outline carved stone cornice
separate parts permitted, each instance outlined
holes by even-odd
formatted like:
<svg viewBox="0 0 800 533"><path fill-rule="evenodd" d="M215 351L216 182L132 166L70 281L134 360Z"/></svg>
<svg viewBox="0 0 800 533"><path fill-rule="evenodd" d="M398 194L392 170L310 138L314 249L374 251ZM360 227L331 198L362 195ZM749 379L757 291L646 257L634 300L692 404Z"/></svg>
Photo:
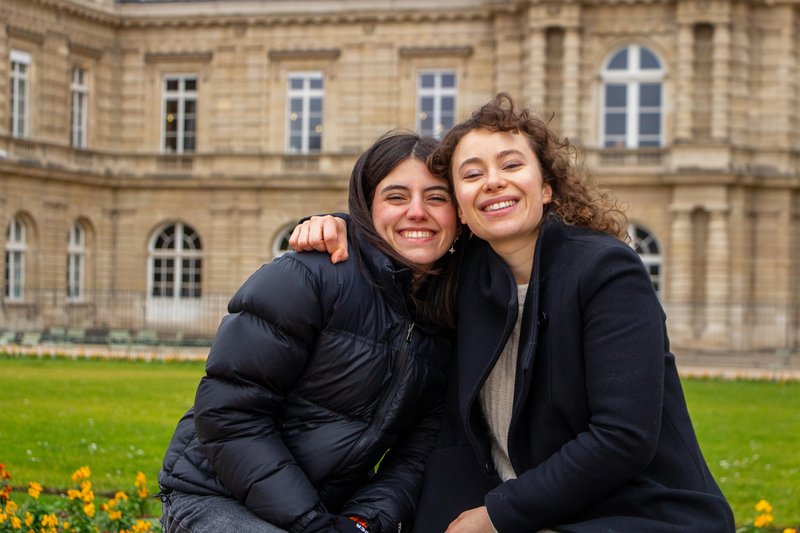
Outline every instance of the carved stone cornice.
<svg viewBox="0 0 800 533"><path fill-rule="evenodd" d="M287 50L273 50L269 51L268 56L271 61L304 60L333 61L337 59L340 54L340 50L336 49L289 49Z"/></svg>
<svg viewBox="0 0 800 533"><path fill-rule="evenodd" d="M81 44L69 42L70 53L74 55L83 57L97 61L101 59L104 51L102 49L91 47Z"/></svg>
<svg viewBox="0 0 800 533"><path fill-rule="evenodd" d="M399 56L402 58L440 57L469 57L473 54L474 50L472 46L448 46L439 47L431 46L424 46L422 47L401 47L398 51Z"/></svg>
<svg viewBox="0 0 800 533"><path fill-rule="evenodd" d="M44 43L45 35L42 33L36 32L29 30L9 25L6 29L6 32L9 38L22 40L40 46Z"/></svg>
<svg viewBox="0 0 800 533"><path fill-rule="evenodd" d="M210 52L149 52L145 53L145 63L149 64L185 62L206 63L211 62L214 53Z"/></svg>

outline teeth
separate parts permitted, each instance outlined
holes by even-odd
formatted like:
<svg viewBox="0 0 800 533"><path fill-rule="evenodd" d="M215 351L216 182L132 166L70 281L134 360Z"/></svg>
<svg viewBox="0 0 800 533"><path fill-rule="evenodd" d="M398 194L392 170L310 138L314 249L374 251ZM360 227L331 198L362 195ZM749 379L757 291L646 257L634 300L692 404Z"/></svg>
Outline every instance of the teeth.
<svg viewBox="0 0 800 533"><path fill-rule="evenodd" d="M433 236L433 233L429 231L406 231L402 233L403 237L408 238L414 239L418 239L429 238Z"/></svg>
<svg viewBox="0 0 800 533"><path fill-rule="evenodd" d="M494 211L512 206L517 202L510 200L507 201L500 202L498 203L492 204L483 209L485 211Z"/></svg>

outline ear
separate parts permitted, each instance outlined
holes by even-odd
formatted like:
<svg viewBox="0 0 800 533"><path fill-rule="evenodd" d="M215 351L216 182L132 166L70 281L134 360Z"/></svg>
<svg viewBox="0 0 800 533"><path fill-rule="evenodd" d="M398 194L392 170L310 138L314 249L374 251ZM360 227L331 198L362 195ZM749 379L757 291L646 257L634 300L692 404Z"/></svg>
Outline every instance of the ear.
<svg viewBox="0 0 800 533"><path fill-rule="evenodd" d="M552 188L549 183L544 183L542 188L543 204L549 204L552 200Z"/></svg>

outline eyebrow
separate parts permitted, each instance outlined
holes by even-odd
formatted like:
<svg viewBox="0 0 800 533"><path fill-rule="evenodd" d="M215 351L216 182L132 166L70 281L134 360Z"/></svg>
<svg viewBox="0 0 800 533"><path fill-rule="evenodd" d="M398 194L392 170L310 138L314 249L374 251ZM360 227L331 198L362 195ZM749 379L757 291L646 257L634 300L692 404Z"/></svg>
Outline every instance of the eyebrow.
<svg viewBox="0 0 800 533"><path fill-rule="evenodd" d="M395 190L400 190L407 191L411 189L407 186L399 184L389 184L380 190L381 194ZM448 186L436 184L425 188L422 192L428 192L432 191L439 190L443 191L449 194L450 190Z"/></svg>
<svg viewBox="0 0 800 533"><path fill-rule="evenodd" d="M495 157L498 160L510 155L517 155L523 157L525 156L522 151L515 149L508 149L497 153ZM472 157L465 160L459 165L458 170L460 170L465 166L470 164L479 163L483 160L478 157Z"/></svg>

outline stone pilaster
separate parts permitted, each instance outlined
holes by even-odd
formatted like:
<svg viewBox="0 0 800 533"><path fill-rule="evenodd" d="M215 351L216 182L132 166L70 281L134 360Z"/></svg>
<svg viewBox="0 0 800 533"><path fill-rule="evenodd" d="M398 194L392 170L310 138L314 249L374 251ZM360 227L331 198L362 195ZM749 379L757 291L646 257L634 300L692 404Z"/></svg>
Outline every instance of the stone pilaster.
<svg viewBox="0 0 800 533"><path fill-rule="evenodd" d="M564 41L563 74L564 81L562 107L560 111L562 118L562 134L574 140L579 136L580 66L580 50L581 46L580 29L576 27L565 28Z"/></svg>
<svg viewBox="0 0 800 533"><path fill-rule="evenodd" d="M672 215L670 260L665 269L669 279L669 294L667 298L673 305L669 310L670 314L670 335L676 341L692 339L692 306L691 302L692 286L692 241L691 206L671 206Z"/></svg>
<svg viewBox="0 0 800 533"><path fill-rule="evenodd" d="M544 54L546 47L545 29L541 28L530 28L526 37L526 42L523 63L523 80L522 87L523 93L530 103L534 108L543 109L545 102L545 59Z"/></svg>
<svg viewBox="0 0 800 533"><path fill-rule="evenodd" d="M706 328L703 336L704 340L714 345L724 343L728 334L728 321L727 314L730 290L730 262L728 209L724 207L710 209L706 257L707 261L705 303L705 320Z"/></svg>
<svg viewBox="0 0 800 533"><path fill-rule="evenodd" d="M677 34L677 61L675 79L675 106L674 129L676 142L685 142L692 138L692 127L693 105L692 101L693 87L693 62L694 58L693 45L694 32L692 23L684 23L679 26Z"/></svg>
<svg viewBox="0 0 800 533"><path fill-rule="evenodd" d="M712 98L711 135L714 140L725 141L729 140L730 86L731 34L729 24L718 24L714 26L713 43Z"/></svg>

